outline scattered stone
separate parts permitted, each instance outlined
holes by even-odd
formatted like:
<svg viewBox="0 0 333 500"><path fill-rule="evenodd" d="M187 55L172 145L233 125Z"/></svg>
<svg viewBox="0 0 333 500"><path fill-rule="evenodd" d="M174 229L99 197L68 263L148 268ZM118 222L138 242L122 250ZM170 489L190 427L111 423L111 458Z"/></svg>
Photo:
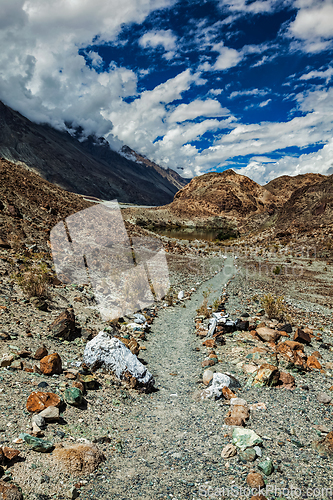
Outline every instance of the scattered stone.
<svg viewBox="0 0 333 500"><path fill-rule="evenodd" d="M225 420L224 420L226 425L237 426L244 426L246 422L246 421L249 417L249 411L247 405L248 404L242 405L232 404L230 409L226 416ZM238 398L233 398L236 399Z"/></svg>
<svg viewBox="0 0 333 500"><path fill-rule="evenodd" d="M317 357L313 355L312 355L307 358L307 366L312 369L318 369L318 370L322 369L322 366L320 362L319 362Z"/></svg>
<svg viewBox="0 0 333 500"><path fill-rule="evenodd" d="M15 360L14 355L10 354L4 354L0 362L0 367L7 367L11 365L11 363Z"/></svg>
<svg viewBox="0 0 333 500"><path fill-rule="evenodd" d="M40 452L47 452L52 450L54 446L52 442L48 441L35 437L31 436L30 434L22 433L19 436L19 438L23 439L29 446L32 450Z"/></svg>
<svg viewBox="0 0 333 500"><path fill-rule="evenodd" d="M328 457L333 457L333 433L331 430L325 437L325 438L319 440L312 443L312 447L318 452L320 456L325 457L330 456Z"/></svg>
<svg viewBox="0 0 333 500"><path fill-rule="evenodd" d="M45 357L48 356L48 351L45 346L44 344L43 346L38 348L35 353L34 355L34 359L39 360L40 360Z"/></svg>
<svg viewBox="0 0 333 500"><path fill-rule="evenodd" d="M295 380L293 376L289 373L285 372L280 372L278 383L281 383L286 387L290 388L295 386Z"/></svg>
<svg viewBox="0 0 333 500"><path fill-rule="evenodd" d="M304 351L304 345L301 343L287 340L287 341L282 342L278 345L276 350L278 354L279 354L289 362L294 364L304 370L307 370L308 368L306 361L307 361L307 357Z"/></svg>
<svg viewBox="0 0 333 500"><path fill-rule="evenodd" d="M213 378L214 372L208 369L206 369L203 374L203 382L207 387Z"/></svg>
<svg viewBox="0 0 333 500"><path fill-rule="evenodd" d="M257 456L256 452L254 448L247 448L247 449L239 452L239 458L243 461L249 462L253 462L256 458Z"/></svg>
<svg viewBox="0 0 333 500"><path fill-rule="evenodd" d="M282 331L289 334L292 333L292 328L291 324L287 323L277 328L279 330L277 331Z"/></svg>
<svg viewBox="0 0 333 500"><path fill-rule="evenodd" d="M96 337L87 343L84 351L83 360L85 364L93 369L98 366L108 371L113 373L120 379L124 379L127 372L136 380L139 385L147 390L151 390L154 385L154 378L146 368L130 350L118 339L114 338L110 338L106 332L101 331Z"/></svg>
<svg viewBox="0 0 333 500"><path fill-rule="evenodd" d="M280 373L276 366L268 364L261 365L254 378L252 385L258 387L267 386L272 387L277 385L279 378Z"/></svg>
<svg viewBox="0 0 333 500"><path fill-rule="evenodd" d="M43 374L46 375L61 374L62 372L62 362L60 357L58 353L54 353L45 357L40 360L40 369Z"/></svg>
<svg viewBox="0 0 333 500"><path fill-rule="evenodd" d="M22 370L23 365L21 360L14 360L9 367L10 370Z"/></svg>
<svg viewBox="0 0 333 500"><path fill-rule="evenodd" d="M213 366L217 363L216 362L214 358L208 358L204 360L203 359L202 366L204 368L208 366Z"/></svg>
<svg viewBox="0 0 333 500"><path fill-rule="evenodd" d="M59 396L53 393L47 392L34 392L29 395L26 405L26 408L28 412L34 413L38 413L50 406L57 407L61 404L61 400Z"/></svg>
<svg viewBox="0 0 333 500"><path fill-rule="evenodd" d="M265 487L265 483L263 477L260 473L249 473L246 479L247 484L252 488L263 488Z"/></svg>
<svg viewBox="0 0 333 500"><path fill-rule="evenodd" d="M299 328L298 327L294 335L294 339L292 340L299 342L309 345L311 343L311 339L310 335L303 330Z"/></svg>
<svg viewBox="0 0 333 500"><path fill-rule="evenodd" d="M316 397L317 401L324 404L329 404L331 402L332 398L333 397L329 395L324 392L319 392Z"/></svg>
<svg viewBox="0 0 333 500"><path fill-rule="evenodd" d="M105 457L95 444L76 444L65 447L58 447L54 450L52 455L60 468L68 473L76 475L81 474L85 475L93 472L101 462L105 460Z"/></svg>
<svg viewBox="0 0 333 500"><path fill-rule="evenodd" d="M30 303L37 309L42 311L46 311L48 310L48 306L46 301L43 298L39 297L31 297L30 299Z"/></svg>
<svg viewBox="0 0 333 500"><path fill-rule="evenodd" d="M202 395L201 399L207 399L213 396L213 394L216 398L220 398L222 395L222 391L223 387L227 387L231 385L232 385L232 379L228 375L216 372L213 375L212 383L210 387L202 391Z"/></svg>
<svg viewBox="0 0 333 500"><path fill-rule="evenodd" d="M79 372L77 379L77 380L83 384L86 390L92 390L96 389L98 383L96 379L96 378L91 375L83 375L80 373Z"/></svg>
<svg viewBox="0 0 333 500"><path fill-rule="evenodd" d="M236 396L228 387L223 387L222 389L222 393L225 399L230 400L237 397Z"/></svg>
<svg viewBox="0 0 333 500"><path fill-rule="evenodd" d="M263 340L267 342L275 342L280 338L281 334L278 330L276 330L266 327L256 328L257 335Z"/></svg>
<svg viewBox="0 0 333 500"><path fill-rule="evenodd" d="M81 390L80 389L76 387L72 387L65 390L64 395L65 402L70 405L75 406L80 406L82 402L83 395Z"/></svg>
<svg viewBox="0 0 333 500"><path fill-rule="evenodd" d="M243 372L246 374L250 375L252 374L258 370L258 366L257 366L253 364L244 364L242 367Z"/></svg>
<svg viewBox="0 0 333 500"><path fill-rule="evenodd" d="M70 339L70 338L75 332L75 318L73 309L69 308L59 315L53 323L49 327L53 336L58 338L62 338L66 340Z"/></svg>
<svg viewBox="0 0 333 500"><path fill-rule="evenodd" d="M10 461L17 457L20 453L20 451L9 447L4 446L1 450L4 457L9 461Z"/></svg>
<svg viewBox="0 0 333 500"><path fill-rule="evenodd" d="M46 425L45 418L39 414L34 414L32 418L32 423L34 423L39 427L37 428L42 429L46 427Z"/></svg>
<svg viewBox="0 0 333 500"><path fill-rule="evenodd" d="M66 498L72 499L72 500L77 498L79 497L79 493L75 486L73 486L65 493Z"/></svg>
<svg viewBox="0 0 333 500"><path fill-rule="evenodd" d="M223 449L221 455L221 457L226 459L235 456L237 453L237 447L231 444L227 444Z"/></svg>
<svg viewBox="0 0 333 500"><path fill-rule="evenodd" d="M269 458L263 461L258 464L258 468L267 476L271 475L274 469L272 461Z"/></svg>
<svg viewBox="0 0 333 500"><path fill-rule="evenodd" d="M249 429L245 429L240 427L233 430L232 441L235 446L242 450L258 445L262 444L262 440L253 430Z"/></svg>
<svg viewBox="0 0 333 500"><path fill-rule="evenodd" d="M8 483L4 481L0 480L0 494L2 499L5 500L23 500L23 496L22 494L16 485L12 483Z"/></svg>

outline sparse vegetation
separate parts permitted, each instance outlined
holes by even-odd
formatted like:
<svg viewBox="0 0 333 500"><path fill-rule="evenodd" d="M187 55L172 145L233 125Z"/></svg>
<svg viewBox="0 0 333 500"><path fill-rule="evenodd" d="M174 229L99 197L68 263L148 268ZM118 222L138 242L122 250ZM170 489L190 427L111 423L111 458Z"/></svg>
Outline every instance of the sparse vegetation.
<svg viewBox="0 0 333 500"><path fill-rule="evenodd" d="M25 268L14 276L14 279L21 288L27 297L48 297L48 285L51 280L51 275L48 268L46 264L42 262L34 262L30 263L26 262L23 266Z"/></svg>
<svg viewBox="0 0 333 500"><path fill-rule="evenodd" d="M278 275L282 273L282 266L278 266L278 265L273 269L273 273L276 275Z"/></svg>
<svg viewBox="0 0 333 500"><path fill-rule="evenodd" d="M196 311L198 315L203 316L206 318L208 318L209 317L211 313L211 309L208 309L208 299L211 293L211 288L207 290L204 290L203 293L203 300L202 304Z"/></svg>
<svg viewBox="0 0 333 500"><path fill-rule="evenodd" d="M265 295L261 300L261 304L264 309L267 316L271 319L277 319L279 320L288 319L286 307L285 302L283 296L275 296L269 293Z"/></svg>

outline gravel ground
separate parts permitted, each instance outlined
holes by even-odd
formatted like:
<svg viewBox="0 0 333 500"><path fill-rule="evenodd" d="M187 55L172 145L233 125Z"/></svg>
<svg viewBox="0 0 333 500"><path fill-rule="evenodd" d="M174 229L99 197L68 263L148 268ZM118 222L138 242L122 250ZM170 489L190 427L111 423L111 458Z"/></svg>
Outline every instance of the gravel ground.
<svg viewBox="0 0 333 500"><path fill-rule="evenodd" d="M227 400L196 401L192 396L203 387L201 362L209 351L195 334L194 318L203 298L203 291L211 289L210 301L220 297L226 285L229 298L225 306L233 319L245 311L255 318L261 308L257 297L269 291L284 291L294 326L309 326L322 333L324 344L332 341L330 308L302 298L297 291L297 284L283 280L279 281L254 273L250 278L240 271L248 262L230 258L226 261L216 257L210 261L207 257L198 279L197 269L184 269L186 256L170 256L172 282L175 292L197 286L190 298L171 307L160 308L146 340L139 343L147 350L141 350L139 356L155 377L157 390L151 394L141 394L134 390L125 389L112 378L99 374L100 390L87 392L85 410L67 406L61 424L49 424L44 438L68 444L79 439L97 440L107 459L94 474L77 478L55 471L51 455L28 451L24 445L18 445L23 459L8 468L8 473L21 487L27 499L67 498L69 488L77 482L82 500L105 499L198 499L203 497L220 498L250 498L235 489L229 494L221 488L246 488L246 475L252 470L258 472L258 462L242 462L238 455L226 460L221 457L222 448L231 442L232 428L223 423L229 407ZM320 456L311 446L312 441L326 435L315 426L325 426L332 431L332 405L321 404L316 397L321 390L331 395L333 370L327 367L332 360L332 351L314 340L305 350L309 354L319 350L324 369L304 373L292 373L296 381L296 389L245 387L247 378L239 366L253 347L265 347L264 343L253 339L247 332L237 332L225 336L226 344L215 349L219 360L214 370L234 374L243 387L236 393L250 404L265 403L266 409L251 410L247 427L257 432L264 439L263 456L272 458L275 469L272 475L264 478L270 488L286 488L285 492L267 493L267 498L287 498L291 487L299 487L302 492L298 498L332 498L324 489L332 487L332 460ZM45 342L48 348L57 351L70 367L82 359L84 343L81 339L66 344L48 337L46 328L63 307L73 304L80 322L98 328L103 326L97 314L89 308L91 301L88 296L76 304L73 297L81 293L77 288L58 289L51 312L35 311L6 279L2 285L4 303L1 317L1 330L12 333L12 341L1 341L1 354L9 351L11 345L35 349ZM13 439L30 426L30 417L25 410L26 397L42 382L49 384L47 390L58 391L66 380L63 375L50 377L1 369L0 416L1 444L13 446ZM198 282L224 264L224 270L199 286ZM314 278L308 275L308 280L301 285L310 288ZM311 496L309 488L316 488L320 490ZM32 332L32 337L27 338L27 332ZM269 321L261 315L260 320Z"/></svg>

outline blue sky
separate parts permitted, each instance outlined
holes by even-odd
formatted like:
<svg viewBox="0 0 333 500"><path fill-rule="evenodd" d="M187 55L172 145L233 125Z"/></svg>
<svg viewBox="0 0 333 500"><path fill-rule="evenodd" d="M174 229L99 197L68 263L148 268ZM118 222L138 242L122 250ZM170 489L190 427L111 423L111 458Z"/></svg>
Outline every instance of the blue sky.
<svg viewBox="0 0 333 500"><path fill-rule="evenodd" d="M117 151L124 143L165 167L171 167L186 177L232 168L262 184L279 175L294 175L307 172L333 173L333 0L190 0L121 0L0 0L0 99L32 120L49 123L58 128L82 126L86 134L105 136Z"/></svg>

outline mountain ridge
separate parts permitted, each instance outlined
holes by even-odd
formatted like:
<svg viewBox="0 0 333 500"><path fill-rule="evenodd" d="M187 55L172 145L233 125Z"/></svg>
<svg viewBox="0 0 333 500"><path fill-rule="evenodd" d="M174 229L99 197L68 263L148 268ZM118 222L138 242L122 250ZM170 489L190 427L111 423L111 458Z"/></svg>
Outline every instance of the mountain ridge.
<svg viewBox="0 0 333 500"><path fill-rule="evenodd" d="M188 182L176 172L169 169L165 170L153 162L147 160L145 164L133 161L112 150L106 140L102 138L89 137L81 141L66 132L59 131L49 126L33 123L22 115L0 102L0 156L15 163L22 162L31 168L45 179L69 191L105 199L117 199L122 202L152 205L159 205L171 202L175 193Z"/></svg>

